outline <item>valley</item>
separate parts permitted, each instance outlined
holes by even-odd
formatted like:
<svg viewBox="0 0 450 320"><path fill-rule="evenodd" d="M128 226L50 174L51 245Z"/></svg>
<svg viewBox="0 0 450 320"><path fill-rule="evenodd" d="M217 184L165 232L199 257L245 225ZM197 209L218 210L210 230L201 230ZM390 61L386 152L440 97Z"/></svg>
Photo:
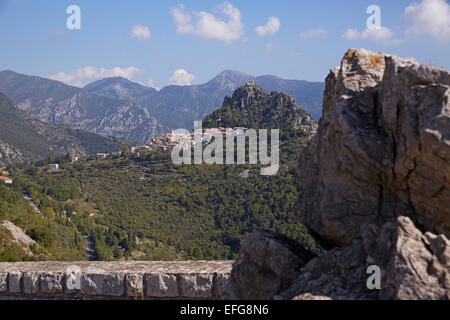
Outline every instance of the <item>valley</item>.
<svg viewBox="0 0 450 320"><path fill-rule="evenodd" d="M271 118L276 120L273 124L273 128L281 128L280 161L279 172L274 176L260 176L261 165L177 165L172 162L170 149L117 154L105 158L92 156L83 157L73 162L68 158L60 158L58 170L51 170L46 163L34 164L13 168L14 183L12 187L17 193L26 192L42 213L41 219L47 220L61 228L68 228L76 233L78 246L74 255L89 260L187 260L236 259L243 239L254 230L265 229L277 230L296 239L313 250L320 250L308 235L305 229L291 214L294 202L301 188L295 172L298 149L307 144L318 126L302 109L296 106L294 98L282 93L264 91L252 81L239 88L231 97L226 97L222 107L204 119L204 127L212 127L220 118L223 126L246 126L256 129L270 125ZM72 250L72 245L64 241L51 243L61 250ZM49 238L59 237L55 230L50 229Z"/></svg>

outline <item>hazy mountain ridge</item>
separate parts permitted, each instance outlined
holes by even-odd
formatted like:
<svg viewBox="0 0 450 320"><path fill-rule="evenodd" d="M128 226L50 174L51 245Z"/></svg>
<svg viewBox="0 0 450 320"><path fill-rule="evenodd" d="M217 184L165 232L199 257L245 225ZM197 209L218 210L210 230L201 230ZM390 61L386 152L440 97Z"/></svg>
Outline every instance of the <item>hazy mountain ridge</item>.
<svg viewBox="0 0 450 320"><path fill-rule="evenodd" d="M80 88L73 87L60 82L33 76L22 75L11 71L2 71L0 75L0 91L3 92L13 100L17 107L40 120L44 122L62 124L69 124L89 131L107 136L113 136L127 138L144 142L155 136L161 135L167 130L154 118L149 114L148 110L131 101L125 101L111 98L101 95L94 94Z"/></svg>
<svg viewBox="0 0 450 320"><path fill-rule="evenodd" d="M44 123L31 117L24 112L16 108L8 97L0 93L0 165L4 166L9 164L22 162L26 160L39 160L50 156L54 156L69 153L73 155L82 156L99 152L105 152L118 151L122 145L129 142L128 140L115 138L106 137L79 129L71 127L67 125L61 125Z"/></svg>
<svg viewBox="0 0 450 320"><path fill-rule="evenodd" d="M127 100L136 102L147 109L159 122L170 128L182 128L191 129L195 120L200 120L222 106L224 96L231 96L236 89L249 81L253 81L264 90L284 92L293 96L297 103L301 107L317 121L321 115L321 107L324 88L324 83L295 80L287 80L270 75L256 77L242 72L226 70L207 82L199 85L180 86L170 85L163 88L159 91L121 78L109 78L97 81L83 87L90 92L110 97L120 97ZM122 94L128 92L128 97Z"/></svg>
<svg viewBox="0 0 450 320"><path fill-rule="evenodd" d="M263 90L284 92L293 96L298 104L316 120L320 117L320 113L324 84L319 82L311 82L296 80L287 80L268 75L256 77L241 72L226 70L204 84L185 86L172 85L164 87L160 91L120 77L102 79L86 85L83 89L67 85L61 82L33 76L22 75L11 71L0 72L0 90L13 100L17 107L40 120L47 123L68 124L99 134L132 139L136 141L145 142L168 131L168 128L181 128L192 129L194 120L200 120L222 106L224 97L232 95L235 89L250 81L255 81Z"/></svg>
<svg viewBox="0 0 450 320"><path fill-rule="evenodd" d="M148 96L154 94L158 92L156 89L134 82L122 77L109 77L111 78L106 78L90 83L82 88L90 92L91 92L114 99L127 100L134 101L143 96Z"/></svg>

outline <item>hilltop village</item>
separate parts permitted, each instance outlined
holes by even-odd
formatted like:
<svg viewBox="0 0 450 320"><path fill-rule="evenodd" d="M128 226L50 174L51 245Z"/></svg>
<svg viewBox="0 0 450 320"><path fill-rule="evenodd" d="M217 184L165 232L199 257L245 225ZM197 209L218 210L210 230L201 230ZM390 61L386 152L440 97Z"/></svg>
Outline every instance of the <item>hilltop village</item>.
<svg viewBox="0 0 450 320"><path fill-rule="evenodd" d="M226 131L230 128L218 127L220 128L204 129L197 129L191 132L172 130L168 133L158 137L152 139L146 144L142 145L130 146L130 153L138 156L142 153L147 151L168 150L172 148L182 142L188 140L192 141L192 145L196 145L195 144L194 138L196 134L200 134L202 142L211 140L211 135L219 134L225 136L230 133ZM111 156L119 154L117 153L97 153L97 159L105 159ZM234 134L238 135L246 131L249 128L243 127L236 127L232 129Z"/></svg>

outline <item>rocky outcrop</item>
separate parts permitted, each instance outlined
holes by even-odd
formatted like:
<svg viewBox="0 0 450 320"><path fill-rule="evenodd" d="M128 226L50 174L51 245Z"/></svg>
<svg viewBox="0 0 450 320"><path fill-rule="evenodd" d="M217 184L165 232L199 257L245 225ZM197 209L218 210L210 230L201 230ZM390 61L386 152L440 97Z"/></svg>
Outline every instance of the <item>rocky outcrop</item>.
<svg viewBox="0 0 450 320"><path fill-rule="evenodd" d="M300 276L299 269L307 262L316 256L294 241L278 233L269 231L259 231L252 234L243 242L239 257L233 265L233 271L231 274L231 287L236 297L240 299L268 299L291 286L296 278Z"/></svg>
<svg viewBox="0 0 450 320"><path fill-rule="evenodd" d="M443 235L437 236L429 232L424 234L417 229L409 218L402 216L397 219L395 223L389 222L380 227L372 224L362 227L362 239L355 240L351 246L339 247L329 251L306 264L300 271L301 275L289 289L274 298L281 299L302 299L305 295L329 297L333 299L450 299L450 241ZM370 275L367 269L371 266L378 266L381 271L380 290L368 289L367 282Z"/></svg>
<svg viewBox="0 0 450 320"><path fill-rule="evenodd" d="M320 121L318 133L311 143L301 154L299 160L299 173L303 186L298 203L297 213L301 221L320 239L332 246L349 244L360 235L360 226L365 223L381 224L402 215L408 216L419 226L434 232L450 236L450 74L446 71L419 64L413 59L403 59L381 53L376 53L360 49L350 49L345 56L340 68L332 69L327 79L323 107L323 116Z"/></svg>
<svg viewBox="0 0 450 320"><path fill-rule="evenodd" d="M17 163L23 161L24 156L20 150L9 144L0 140L0 166L5 166L11 163Z"/></svg>
<svg viewBox="0 0 450 320"><path fill-rule="evenodd" d="M31 251L32 246L36 244L36 242L31 238L20 228L11 222L7 220L3 220L5 221L0 221L0 228L4 228L9 231L10 234L12 238L11 239L12 242L17 244L23 248L25 252L29 255L33 255Z"/></svg>
<svg viewBox="0 0 450 320"><path fill-rule="evenodd" d="M222 108L216 110L211 114L205 117L203 121L203 127L208 128L216 128L220 127L231 128L237 127L275 129L285 130L292 129L301 129L310 134L314 134L317 130L318 124L305 111L298 107L294 98L287 94L280 92L273 91L271 92L264 90L253 81L248 81L245 85L236 89L232 96L225 96L223 103Z"/></svg>
<svg viewBox="0 0 450 320"><path fill-rule="evenodd" d="M249 237L232 272L232 280L235 273L269 261L280 268L272 281L280 281L282 272L299 275L288 289L276 293L270 298L304 300L327 299L450 299L450 139L450 74L446 71L418 64L414 59L403 59L381 53L376 53L361 49L351 49L346 54L339 68L332 69L327 79L323 107L323 116L319 123L318 133L300 153L299 168L302 190L296 205L297 215L317 241L329 250L314 259L291 258L292 252L280 251L275 253L253 249L251 259L245 259L247 248L256 248L260 245L265 246L265 240L254 235ZM231 280L232 286L247 290L240 295L253 294L254 288L242 286L243 280L238 284ZM281 239L277 246L283 247L287 242ZM293 263L285 264L287 256Z"/></svg>

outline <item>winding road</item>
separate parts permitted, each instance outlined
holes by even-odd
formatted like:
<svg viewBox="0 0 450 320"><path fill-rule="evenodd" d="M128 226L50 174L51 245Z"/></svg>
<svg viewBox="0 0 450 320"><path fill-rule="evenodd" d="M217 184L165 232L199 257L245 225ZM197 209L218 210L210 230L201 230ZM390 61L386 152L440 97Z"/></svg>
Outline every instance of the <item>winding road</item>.
<svg viewBox="0 0 450 320"><path fill-rule="evenodd" d="M86 252L88 257L88 261L97 261L98 258L95 249L95 245L93 239L87 235L83 233L82 234L86 241Z"/></svg>

